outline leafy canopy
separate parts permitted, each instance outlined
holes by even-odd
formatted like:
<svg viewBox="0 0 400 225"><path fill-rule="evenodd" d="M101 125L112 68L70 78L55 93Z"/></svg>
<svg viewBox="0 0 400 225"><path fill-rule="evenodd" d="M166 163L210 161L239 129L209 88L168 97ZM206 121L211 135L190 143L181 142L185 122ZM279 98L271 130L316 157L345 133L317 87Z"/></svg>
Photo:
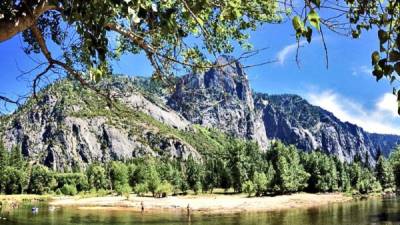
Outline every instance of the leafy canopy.
<svg viewBox="0 0 400 225"><path fill-rule="evenodd" d="M39 66L33 81L33 91L34 95L45 75L52 72L66 74L76 79L83 85L96 89L91 84L112 73L112 69L109 62L127 53L144 54L154 68L154 78L164 80L178 70L201 71L213 67L208 59L209 55L229 54L233 52L236 43L246 50L251 49L248 31L254 30L263 23L280 22L284 12L291 17L297 40L304 38L310 43L316 32L321 36L326 52L328 51L324 36L324 29L357 38L366 30L376 31L379 41L377 48L371 55L373 74L378 81L386 77L394 86L393 92L400 98L397 82L400 71L400 2L396 0L350 0L332 1L310 0L299 1L289 0L278 1L273 0L105 0L2 0L0 4L0 43L22 33L26 53L42 53L47 62ZM47 46L51 44L60 51L51 52ZM3 101L14 103L18 102L2 96ZM328 53L326 56L328 66ZM109 97L109 93L104 94Z"/></svg>

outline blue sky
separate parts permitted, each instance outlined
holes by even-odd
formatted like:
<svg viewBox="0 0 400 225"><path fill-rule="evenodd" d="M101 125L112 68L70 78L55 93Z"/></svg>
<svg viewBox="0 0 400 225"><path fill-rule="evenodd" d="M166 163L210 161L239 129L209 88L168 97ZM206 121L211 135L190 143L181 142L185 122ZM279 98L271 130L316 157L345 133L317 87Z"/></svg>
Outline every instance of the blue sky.
<svg viewBox="0 0 400 225"><path fill-rule="evenodd" d="M343 37L333 33L325 32L329 54L329 69L326 69L323 47L320 39L317 34L311 44L303 43L300 52L300 68L295 61L296 43L291 23L273 25L266 25L251 33L250 42L257 48L269 48L256 56L245 60L242 64L249 65L269 60L278 60L278 62L258 67L253 67L246 70L252 87L255 91L273 94L288 93L297 94L307 99L313 104L320 106L332 112L342 120L354 123L371 132L400 134L400 117L396 115L397 106L396 99L391 93L392 88L387 80L376 82L374 77L370 73L370 54L379 46L375 32L364 33L359 40L353 40L347 37ZM6 94L10 96L26 93L30 85L28 77L16 78L21 74L21 70L28 70L37 65L22 52L20 36L0 44L0 70L2 77L0 84L0 94ZM146 59L142 56L127 55L114 65L114 71L117 73L150 76L152 69ZM241 53L237 51L236 56Z"/></svg>

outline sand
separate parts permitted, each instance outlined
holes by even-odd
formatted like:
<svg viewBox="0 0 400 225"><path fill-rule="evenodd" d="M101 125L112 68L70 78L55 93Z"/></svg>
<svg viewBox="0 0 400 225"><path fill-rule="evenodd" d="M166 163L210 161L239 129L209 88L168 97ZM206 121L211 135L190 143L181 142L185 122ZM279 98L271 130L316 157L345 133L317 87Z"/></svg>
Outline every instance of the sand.
<svg viewBox="0 0 400 225"><path fill-rule="evenodd" d="M215 214L232 213L258 211L273 211L297 208L305 208L316 207L329 204L349 201L353 199L340 193L319 194L297 193L298 194L276 196L272 197L248 197L244 195L202 195L174 196L163 198L139 197L131 195L128 201L125 197L117 196L95 197L87 198L65 197L53 199L50 204L56 206L71 206L86 210L124 210L141 211L140 203L143 202L146 212L163 211L174 211L186 213L188 203L192 213L202 213Z"/></svg>

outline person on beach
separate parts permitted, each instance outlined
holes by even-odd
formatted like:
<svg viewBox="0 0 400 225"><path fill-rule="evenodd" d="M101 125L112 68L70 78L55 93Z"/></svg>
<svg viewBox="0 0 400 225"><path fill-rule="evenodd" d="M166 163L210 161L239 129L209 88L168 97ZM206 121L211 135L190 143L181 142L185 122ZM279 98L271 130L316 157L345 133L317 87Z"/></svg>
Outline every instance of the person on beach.
<svg viewBox="0 0 400 225"><path fill-rule="evenodd" d="M144 213L144 204L142 200L141 203L141 213Z"/></svg>
<svg viewBox="0 0 400 225"><path fill-rule="evenodd" d="M187 207L187 215L190 216L190 204L188 204Z"/></svg>
<svg viewBox="0 0 400 225"><path fill-rule="evenodd" d="M188 204L187 207L187 213L188 223L191 224L191 220L190 209L190 204Z"/></svg>

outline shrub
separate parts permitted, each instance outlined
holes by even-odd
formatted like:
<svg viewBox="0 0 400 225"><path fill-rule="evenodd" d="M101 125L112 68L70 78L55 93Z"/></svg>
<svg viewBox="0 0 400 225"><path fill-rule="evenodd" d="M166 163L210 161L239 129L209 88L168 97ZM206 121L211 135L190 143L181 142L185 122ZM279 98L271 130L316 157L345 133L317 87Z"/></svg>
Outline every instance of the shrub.
<svg viewBox="0 0 400 225"><path fill-rule="evenodd" d="M147 183L140 183L135 186L134 191L138 196L142 196L146 193L150 191L149 190Z"/></svg>
<svg viewBox="0 0 400 225"><path fill-rule="evenodd" d="M116 191L118 195L122 195L126 197L128 200L130 192L132 191L131 187L127 184L121 184L123 185L118 185L115 187L115 191Z"/></svg>
<svg viewBox="0 0 400 225"><path fill-rule="evenodd" d="M243 192L247 193L249 197L253 194L254 194L255 190L255 188L253 182L249 180L250 181L246 181L243 185Z"/></svg>
<svg viewBox="0 0 400 225"><path fill-rule="evenodd" d="M157 187L156 192L156 196L159 197L165 197L169 195L173 192L173 186L167 181L165 180Z"/></svg>
<svg viewBox="0 0 400 225"><path fill-rule="evenodd" d="M75 185L73 185L65 184L61 189L62 194L66 195L70 195L72 196L77 194L77 190Z"/></svg>
<svg viewBox="0 0 400 225"><path fill-rule="evenodd" d="M62 193L60 189L58 188L55 192L56 195L62 195Z"/></svg>
<svg viewBox="0 0 400 225"><path fill-rule="evenodd" d="M106 196L108 193L108 191L104 189L98 189L97 192L97 196L99 197Z"/></svg>
<svg viewBox="0 0 400 225"><path fill-rule="evenodd" d="M197 181L193 187L193 190L196 195L202 190L202 185L200 181L198 181L198 183Z"/></svg>

